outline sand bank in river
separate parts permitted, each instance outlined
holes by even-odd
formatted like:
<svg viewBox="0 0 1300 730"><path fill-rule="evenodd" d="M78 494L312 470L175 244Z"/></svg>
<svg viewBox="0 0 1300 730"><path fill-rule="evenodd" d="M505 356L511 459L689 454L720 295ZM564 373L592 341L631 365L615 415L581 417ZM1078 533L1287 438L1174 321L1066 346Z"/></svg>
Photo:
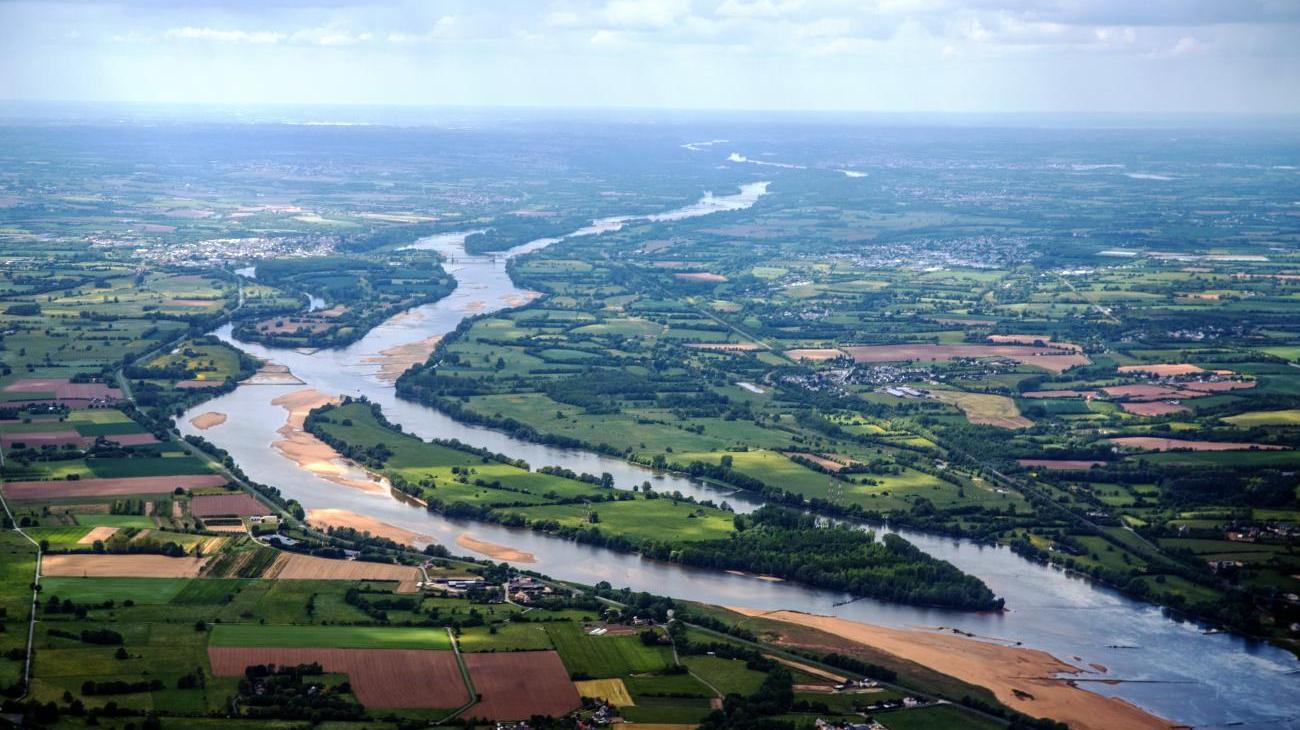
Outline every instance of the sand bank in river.
<svg viewBox="0 0 1300 730"><path fill-rule="evenodd" d="M191 419L190 423L199 430L203 430L226 423L227 415L223 413L210 411L199 415Z"/></svg>
<svg viewBox="0 0 1300 730"><path fill-rule="evenodd" d="M285 385L304 384L304 382L292 374L287 366L271 363L266 363L256 371L254 375L241 382L241 384L252 385Z"/></svg>
<svg viewBox="0 0 1300 730"><path fill-rule="evenodd" d="M740 608L729 608L737 613L785 622L814 629L891 654L969 683L987 688L1005 705L1034 717L1049 717L1081 730L1143 730L1174 727L1169 723L1117 698L1109 698L1080 689L1054 676L1060 673L1077 673L1081 671L1043 651L1002 645L932 631L893 629L832 617L789 611L764 611Z"/></svg>
<svg viewBox="0 0 1300 730"><path fill-rule="evenodd" d="M540 296L539 292L529 291L518 293L513 293L505 297L503 301L508 307L518 307L526 304L534 300Z"/></svg>
<svg viewBox="0 0 1300 730"><path fill-rule="evenodd" d="M307 522L320 529L345 527L368 533L374 536L388 539L405 545L426 544L436 542L435 537L386 523L365 515L342 509L324 508L309 510L306 516Z"/></svg>
<svg viewBox="0 0 1300 730"><path fill-rule="evenodd" d="M281 395L273 400L272 404L285 408L289 414L285 424L277 431L283 438L274 442L272 446L306 470L331 482L372 492L387 491L384 485L368 477L364 470L350 464L331 447L304 430L305 419L311 410L337 401L337 399L310 388L306 388Z"/></svg>
<svg viewBox="0 0 1300 730"><path fill-rule="evenodd" d="M380 351L379 355L366 358L364 362L371 364L379 364L378 378L385 383L393 384L408 368L425 363L443 337L436 335L413 342L394 346Z"/></svg>
<svg viewBox="0 0 1300 730"><path fill-rule="evenodd" d="M467 533L463 533L456 540L457 544L462 547L487 556L494 560L510 562L531 563L536 562L535 556L530 553L492 543L478 539Z"/></svg>

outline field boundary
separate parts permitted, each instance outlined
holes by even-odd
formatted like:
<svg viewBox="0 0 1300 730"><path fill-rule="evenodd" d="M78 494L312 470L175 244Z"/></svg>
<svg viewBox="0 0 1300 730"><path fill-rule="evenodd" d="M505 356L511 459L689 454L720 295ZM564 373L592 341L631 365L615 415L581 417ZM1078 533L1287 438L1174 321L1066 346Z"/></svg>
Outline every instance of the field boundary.
<svg viewBox="0 0 1300 730"><path fill-rule="evenodd" d="M23 693L14 699L19 700L26 698L30 691L31 668L34 658L33 652L35 624L36 624L40 589L41 568L43 553L39 543L22 530L10 509L0 490L0 504L15 531L34 546L36 550L35 570L32 587L32 599L30 611L23 680ZM0 453L0 465L3 465L3 455Z"/></svg>
<svg viewBox="0 0 1300 730"><path fill-rule="evenodd" d="M440 725L457 717L478 703L478 695L468 668L464 661L460 651L458 642L454 633L450 627L446 627L447 632L454 656L468 692L467 702L462 706L456 709L450 714L433 724Z"/></svg>

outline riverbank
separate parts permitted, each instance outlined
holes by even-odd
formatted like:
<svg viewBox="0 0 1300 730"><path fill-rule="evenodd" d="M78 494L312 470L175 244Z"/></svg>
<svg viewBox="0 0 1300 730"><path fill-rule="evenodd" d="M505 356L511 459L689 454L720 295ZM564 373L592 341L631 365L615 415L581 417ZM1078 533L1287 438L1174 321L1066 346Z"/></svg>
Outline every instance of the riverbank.
<svg viewBox="0 0 1300 730"><path fill-rule="evenodd" d="M1057 678L1058 674L1078 674L1084 671L1040 650L1001 645L955 635L915 629L894 629L828 616L791 611L766 611L744 608L726 607L736 613L816 629L844 640L873 648L992 691L999 701L1011 708L1034 717L1046 717L1064 722L1079 730L1152 730L1173 728L1173 724L1120 699L1102 696L1076 687L1067 679ZM804 645L797 639L782 636L776 643L790 646ZM824 650L844 652L844 647L818 647Z"/></svg>
<svg viewBox="0 0 1300 730"><path fill-rule="evenodd" d="M306 522L319 529L327 530L331 528L349 528L361 532L368 532L373 536L387 539L400 544L412 547L435 543L436 539L432 536L386 523L369 516L343 509L331 508L318 508L307 511Z"/></svg>
<svg viewBox="0 0 1300 730"><path fill-rule="evenodd" d="M300 467L333 483L366 491L380 493L387 491L385 485L369 477L364 470L350 464L331 447L318 439L304 428L307 416L314 409L338 402L338 398L320 392L312 388L306 388L281 395L272 400L270 404L283 407L288 413L285 424L276 431L282 438L273 442L272 446Z"/></svg>

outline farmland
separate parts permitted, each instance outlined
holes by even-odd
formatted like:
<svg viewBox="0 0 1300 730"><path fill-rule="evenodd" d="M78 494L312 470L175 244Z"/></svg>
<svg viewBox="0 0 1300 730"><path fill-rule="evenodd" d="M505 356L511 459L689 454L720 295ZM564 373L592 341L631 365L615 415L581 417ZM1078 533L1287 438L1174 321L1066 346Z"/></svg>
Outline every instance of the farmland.
<svg viewBox="0 0 1300 730"><path fill-rule="evenodd" d="M1002 727L1035 702L953 679L943 654L923 666L864 643L800 632L606 584L661 574L796 600L814 612L889 611L967 627L1000 620L997 637L1029 645L1093 623L1042 620L1032 562L1052 563L1107 587L1072 581L1047 610L1078 610L1104 589L1160 606L1183 623L1162 670L1202 674L1150 688L1116 683L1107 694L1191 697L1177 712L1217 703L1247 717L1265 704L1228 680L1212 694L1199 647L1219 661L1224 629L1296 649L1300 442L1294 146L1271 135L1245 135L1219 147L1166 131L946 130L951 143L886 128L851 136L830 124L797 141L776 126L726 134L798 165L760 168L682 145L696 129L665 124L607 136L596 127L513 129L238 124L3 127L8 169L0 194L0 491L13 515L0 543L0 690L45 727L106 726L380 728L569 714L543 730L605 716L634 724L718 727L751 716L780 729L871 718L888 727ZM351 495L248 459L248 421L284 406L320 441L301 463L384 475L418 518L456 527L448 533L365 510L391 497L386 486ZM705 482L734 503L675 495L649 473L583 473L584 450ZM1106 592L1108 629L1166 627L1156 612ZM603 215L607 229L508 258L484 253L587 226ZM764 195L699 217L658 216L707 197L712 206L758 184ZM268 412L204 404L205 400L266 385ZM926 536L968 561L941 562L879 525ZM484 522L531 531L526 549L494 544ZM428 441L385 421L426 417L446 440ZM394 384L402 403L380 409L357 397ZM558 448L539 464L501 434ZM34 624L29 619L37 547L45 558ZM828 676L883 682L859 692L836 690ZM35 626L31 683L21 685L29 627ZM590 550L591 560L557 561L550 548ZM542 565L581 586L525 576ZM1020 589L1006 615L995 584ZM1274 682L1259 660L1234 671ZM1158 162L1168 181L1129 176ZM449 439L508 444L500 455ZM1135 659L1126 676L1164 675ZM181 413L204 437L179 437ZM476 266L498 278L452 280ZM1092 155L1128 166L1089 168Z"/></svg>

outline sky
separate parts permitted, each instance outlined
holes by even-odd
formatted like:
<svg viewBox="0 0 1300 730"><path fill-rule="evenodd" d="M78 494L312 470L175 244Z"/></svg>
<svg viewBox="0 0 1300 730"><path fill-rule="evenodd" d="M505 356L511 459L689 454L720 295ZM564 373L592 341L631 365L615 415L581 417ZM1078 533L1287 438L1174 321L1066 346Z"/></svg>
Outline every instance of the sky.
<svg viewBox="0 0 1300 730"><path fill-rule="evenodd" d="M178 0L148 0L39 2L0 0L0 99L169 103L479 106L734 110L1015 113L1033 112L1300 114L1300 0L506 0Z"/></svg>

